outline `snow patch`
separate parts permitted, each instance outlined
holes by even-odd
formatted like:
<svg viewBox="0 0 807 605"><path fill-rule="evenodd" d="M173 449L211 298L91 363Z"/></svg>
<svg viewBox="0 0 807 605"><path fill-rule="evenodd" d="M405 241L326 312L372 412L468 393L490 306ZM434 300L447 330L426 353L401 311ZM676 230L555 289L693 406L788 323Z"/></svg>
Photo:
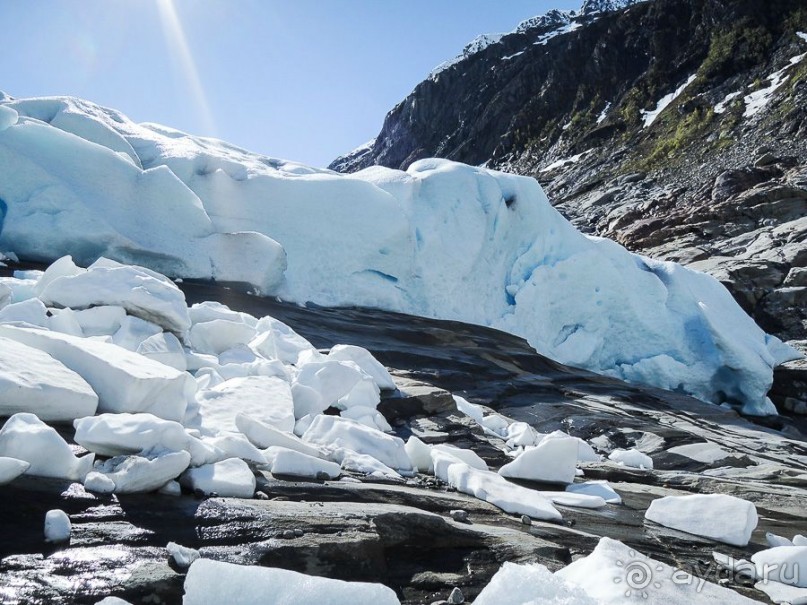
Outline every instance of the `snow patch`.
<svg viewBox="0 0 807 605"><path fill-rule="evenodd" d="M182 425L176 422L162 419L147 413L130 414L126 413L108 413L79 419L74 422L75 434L74 440L81 446L94 453L110 457L152 450L180 451L188 447L189 436Z"/></svg>
<svg viewBox="0 0 807 605"><path fill-rule="evenodd" d="M112 344L41 330L0 325L0 335L45 352L49 354L82 377L93 389L99 398L98 410L104 412L148 412L169 420L180 420L184 415L188 398L195 389L195 384L189 375L131 352Z"/></svg>
<svg viewBox="0 0 807 605"><path fill-rule="evenodd" d="M9 418L0 431L0 457L17 459L28 464L25 474L81 481L92 468L94 453L77 459L69 445L53 428L48 426L31 413L17 413Z"/></svg>
<svg viewBox="0 0 807 605"><path fill-rule="evenodd" d="M742 95L742 92L736 91L726 95L722 101L715 105L714 110L715 114L723 114L727 110L728 106L733 100Z"/></svg>
<svg viewBox="0 0 807 605"><path fill-rule="evenodd" d="M530 564L520 565L506 561L472 603L478 605L601 605L600 602L588 596L583 590L549 571L545 566L538 564Z"/></svg>
<svg viewBox="0 0 807 605"><path fill-rule="evenodd" d="M645 110L641 111L644 124L644 128L651 126L656 119L674 100L680 96L683 92L696 78L696 74L692 74L681 86L671 93L661 98L658 102L655 109L651 110Z"/></svg>
<svg viewBox="0 0 807 605"><path fill-rule="evenodd" d="M563 438L544 439L538 446L526 450L513 461L501 467L498 473L505 477L535 481L570 484L574 481L578 456L578 444L576 439L567 437Z"/></svg>
<svg viewBox="0 0 807 605"><path fill-rule="evenodd" d="M0 416L11 416L18 412L31 412L44 421L71 421L76 418L93 415L98 407L98 397L87 382L79 375L46 353L8 338L0 337Z"/></svg>
<svg viewBox="0 0 807 605"><path fill-rule="evenodd" d="M695 535L737 546L746 546L758 522L756 507L749 501L723 494L696 494L684 496L668 496L654 500L644 515L646 519L667 527Z"/></svg>
<svg viewBox="0 0 807 605"><path fill-rule="evenodd" d="M617 541L604 536L591 554L574 562L555 573L555 576L577 586L602 605L615 605L633 602L643 602L653 605L663 605L673 603L708 603L712 605L751 605L759 602L743 596L735 591L704 580L650 558Z"/></svg>
<svg viewBox="0 0 807 605"><path fill-rule="evenodd" d="M191 458L189 453L184 451L145 456L117 456L101 462L97 462L94 468L95 472L102 474L115 485L114 493L118 494L151 492L160 488L183 472L189 466Z"/></svg>
<svg viewBox="0 0 807 605"><path fill-rule="evenodd" d="M294 407L291 388L287 382L280 378L268 376L250 376L232 378L210 389L201 391L197 395L200 425L203 429L210 432L225 431L237 431L236 416L240 413L246 414L281 431L290 432L294 429Z"/></svg>
<svg viewBox="0 0 807 605"><path fill-rule="evenodd" d="M12 481L26 472L30 466L30 463L22 460L5 456L0 456L0 485L3 485Z"/></svg>
<svg viewBox="0 0 807 605"><path fill-rule="evenodd" d="M525 51L519 51L519 52L509 55L502 57L501 61L506 61L511 60L519 56L523 55Z"/></svg>
<svg viewBox="0 0 807 605"><path fill-rule="evenodd" d="M596 123L598 125L602 124L606 119L612 105L612 101L608 101L598 117Z"/></svg>
<svg viewBox="0 0 807 605"><path fill-rule="evenodd" d="M505 34L503 33L495 33L493 34L481 34L475 38L465 46L460 54L453 58L440 64L431 71L426 79L434 79L441 73L471 56L480 52L490 46L499 42Z"/></svg>
<svg viewBox="0 0 807 605"><path fill-rule="evenodd" d="M771 581L799 588L807 588L807 581L802 570L807 569L807 546L794 546L780 546L764 550L754 554L751 559L755 566L758 578L764 582Z"/></svg>
<svg viewBox="0 0 807 605"><path fill-rule="evenodd" d="M339 464L308 455L298 451L278 446L271 446L264 451L266 461L273 475L283 475L315 479L327 478L332 479L338 478L341 473L341 468Z"/></svg>
<svg viewBox="0 0 807 605"><path fill-rule="evenodd" d="M94 306L109 305L122 307L129 314L151 322L177 334L184 334L191 326L184 295L173 282L150 270L140 267L122 265L114 261L102 258L97 261L86 270L82 270L72 275L60 275L53 278L46 271L41 280L45 285L37 284L38 296L46 305L76 309L87 309Z"/></svg>
<svg viewBox="0 0 807 605"><path fill-rule="evenodd" d="M497 473L472 467L448 452L432 449L432 456L435 476L461 492L479 498L511 514L527 515L532 518L541 520L558 521L562 519L561 515L547 499L538 492L509 482Z"/></svg>
<svg viewBox="0 0 807 605"><path fill-rule="evenodd" d="M585 151L567 158L563 158L551 163L540 170L539 172L548 172L561 167L571 164L579 162L581 158L592 150L587 150Z"/></svg>
<svg viewBox="0 0 807 605"><path fill-rule="evenodd" d="M775 92L790 78L785 72L791 67L801 62L807 54L807 52L791 58L789 64L785 67L771 74L767 79L770 84L766 87L746 95L744 99L746 106L744 117L749 118L753 117L769 103L773 97Z"/></svg>
<svg viewBox="0 0 807 605"><path fill-rule="evenodd" d="M616 449L607 457L618 464L634 468L653 470L653 461L651 457L635 449L626 450L622 449Z"/></svg>
<svg viewBox="0 0 807 605"><path fill-rule="evenodd" d="M237 458L232 458L219 462L189 469L180 478L180 484L192 490L199 490L207 495L214 493L221 497L252 498L255 492L256 479L246 462Z"/></svg>
<svg viewBox="0 0 807 605"><path fill-rule="evenodd" d="M410 474L413 468L412 463L407 455L404 442L399 438L368 427L352 420L333 416L317 415L302 437L303 441L311 445L334 449L341 448L363 454L369 455L396 471Z"/></svg>
<svg viewBox="0 0 807 605"><path fill-rule="evenodd" d="M379 605L401 605L393 590L380 584L349 582L308 575L282 569L253 566L244 566L198 558L192 564L185 579L183 605L251 605L258 603L265 605L285 605L293 603L315 603L319 605L353 605L360 603Z"/></svg>

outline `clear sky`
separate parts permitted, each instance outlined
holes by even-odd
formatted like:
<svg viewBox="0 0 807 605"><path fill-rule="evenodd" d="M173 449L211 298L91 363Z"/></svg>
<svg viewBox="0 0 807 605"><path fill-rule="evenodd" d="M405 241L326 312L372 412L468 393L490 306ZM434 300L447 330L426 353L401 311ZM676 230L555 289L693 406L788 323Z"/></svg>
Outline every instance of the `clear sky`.
<svg viewBox="0 0 807 605"><path fill-rule="evenodd" d="M385 114L438 64L458 54L464 45L478 34L511 31L521 20L544 13L551 8L578 9L582 0L0 0L0 20L3 24L3 49L0 53L0 90L14 96L75 95L122 111L135 121L159 122L194 134L215 136L259 153L321 166L378 134Z"/></svg>

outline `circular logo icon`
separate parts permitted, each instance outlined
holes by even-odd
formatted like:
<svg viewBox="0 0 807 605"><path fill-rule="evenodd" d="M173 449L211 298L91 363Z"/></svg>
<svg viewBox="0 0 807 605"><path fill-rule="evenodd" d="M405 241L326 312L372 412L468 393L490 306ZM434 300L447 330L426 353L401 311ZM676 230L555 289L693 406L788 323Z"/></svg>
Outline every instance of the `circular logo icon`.
<svg viewBox="0 0 807 605"><path fill-rule="evenodd" d="M619 560L616 561L616 565L624 570L622 574L614 579L615 584L625 583L626 589L624 594L627 597L637 596L646 600L649 596L647 589L651 587L656 589L660 589L662 585L660 581L655 578L656 573L663 571L663 566L659 564L652 565L652 561L648 559L638 559L638 554L632 550L628 554L633 559L626 562Z"/></svg>

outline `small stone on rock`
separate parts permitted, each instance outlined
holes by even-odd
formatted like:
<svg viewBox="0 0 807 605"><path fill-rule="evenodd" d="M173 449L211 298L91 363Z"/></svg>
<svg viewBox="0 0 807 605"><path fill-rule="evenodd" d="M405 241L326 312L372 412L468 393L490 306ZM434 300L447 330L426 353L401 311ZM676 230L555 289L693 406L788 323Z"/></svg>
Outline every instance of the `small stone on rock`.
<svg viewBox="0 0 807 605"><path fill-rule="evenodd" d="M300 528L297 528L293 530L293 532L295 537L301 537L304 535L304 531Z"/></svg>
<svg viewBox="0 0 807 605"><path fill-rule="evenodd" d="M465 598L461 590L457 587L455 587L450 594L448 599L448 603L452 605L459 605L465 602Z"/></svg>
<svg viewBox="0 0 807 605"><path fill-rule="evenodd" d="M521 520L522 524L527 525L532 525L532 519L527 515L522 515Z"/></svg>
<svg viewBox="0 0 807 605"><path fill-rule="evenodd" d="M461 509L451 510L450 513L451 518L455 521L464 523L468 522L469 518L468 512Z"/></svg>
<svg viewBox="0 0 807 605"><path fill-rule="evenodd" d="M284 530L282 533L282 537L285 539L293 539L295 536L295 532L292 530Z"/></svg>

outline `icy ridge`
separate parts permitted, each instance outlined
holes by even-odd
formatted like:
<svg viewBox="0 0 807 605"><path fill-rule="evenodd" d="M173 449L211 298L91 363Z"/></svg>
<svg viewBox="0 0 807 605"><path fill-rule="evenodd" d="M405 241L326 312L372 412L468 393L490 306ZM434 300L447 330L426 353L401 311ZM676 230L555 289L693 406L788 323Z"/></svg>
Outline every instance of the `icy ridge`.
<svg viewBox="0 0 807 605"><path fill-rule="evenodd" d="M118 113L77 99L23 99L0 105L18 116L0 134L0 198L9 206L0 244L26 258L49 260L71 253L85 264L104 254L125 262L133 260L176 277L201 277L244 282L288 300L326 305L360 305L491 326L525 337L539 352L559 361L636 382L689 392L702 399L741 407L746 413L774 413L766 394L772 382L772 367L794 356L792 351L757 327L716 280L675 264L657 262L632 254L614 242L583 236L554 209L535 180L440 160L419 160L405 172L375 166L350 176L256 155L217 140L195 137L158 125L137 125Z"/></svg>
<svg viewBox="0 0 807 605"><path fill-rule="evenodd" d="M493 33L491 34L482 34L476 37L464 47L462 52L454 58L444 62L435 67L430 73L428 77L432 79L442 72L454 65L471 56L480 52L491 45L500 41L505 34L503 33Z"/></svg>

